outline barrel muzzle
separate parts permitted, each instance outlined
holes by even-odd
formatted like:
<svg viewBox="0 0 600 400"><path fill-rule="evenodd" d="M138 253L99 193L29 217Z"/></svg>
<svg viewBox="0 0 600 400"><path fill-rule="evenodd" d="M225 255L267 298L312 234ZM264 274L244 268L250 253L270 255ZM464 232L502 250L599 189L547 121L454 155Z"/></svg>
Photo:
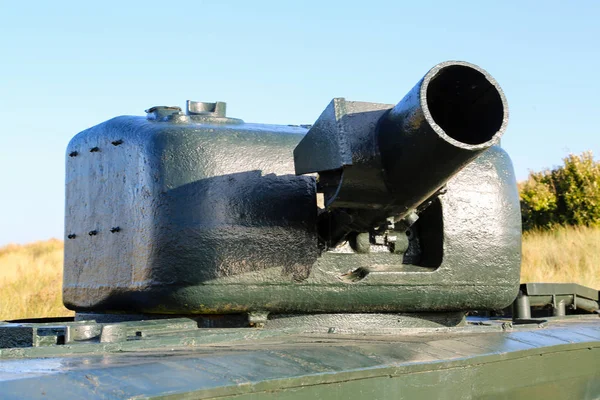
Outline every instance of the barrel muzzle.
<svg viewBox="0 0 600 400"><path fill-rule="evenodd" d="M503 93L496 81L485 71L472 64L461 62L446 62L437 65L428 72L423 79L419 89L419 95L424 117L431 128L435 132L442 138L458 147L475 150L481 148L486 148L497 142L500 136L504 133L508 118L506 101ZM397 105L388 115L388 119L393 119L398 107Z"/></svg>

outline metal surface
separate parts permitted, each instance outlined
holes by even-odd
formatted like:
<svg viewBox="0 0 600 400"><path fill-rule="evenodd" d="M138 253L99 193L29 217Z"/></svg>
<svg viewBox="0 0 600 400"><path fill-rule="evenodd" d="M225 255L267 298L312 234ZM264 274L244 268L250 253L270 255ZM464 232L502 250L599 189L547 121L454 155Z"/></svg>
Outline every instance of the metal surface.
<svg viewBox="0 0 600 400"><path fill-rule="evenodd" d="M323 213L324 222L320 234L330 246L338 244L352 231L362 232L377 227L390 216L398 222L421 207L446 184L448 180L486 149L498 142L506 127L508 119L507 103L499 86L487 72L472 64L461 62L444 62L433 67L394 108L388 105L347 101L335 98L294 151L296 174L316 172L320 174L319 190L324 192L327 213Z"/></svg>
<svg viewBox="0 0 600 400"><path fill-rule="evenodd" d="M225 103L188 102L186 114L177 107L151 107L146 117L118 117L80 133L70 142L67 153L65 272L63 298L66 306L77 311L130 313L181 314L360 312L428 312L501 309L511 303L518 290L521 240L519 202L511 161L497 145L489 148L505 128L507 113L503 95L493 79L482 70L467 63L453 62L435 66L398 106L334 100L306 136L306 127L251 124L225 115ZM353 167L343 171L346 184L335 198L339 207L354 201L376 210L377 218L385 217L385 229L373 230L374 218L360 218L370 230L353 232L358 239L327 247L320 233L329 213L317 208L317 179L313 176L294 176L293 155L308 157L318 163L338 161L302 150L316 131L331 144L341 140L350 153L340 151L339 157L351 156ZM437 168L418 163L417 154L435 154L444 167L439 178ZM328 186L326 170L318 176L319 187ZM405 209L428 198L416 212L404 213ZM399 140L417 152L398 150ZM451 81L459 82L459 90L449 88ZM355 154L371 155L362 159Z"/></svg>
<svg viewBox="0 0 600 400"><path fill-rule="evenodd" d="M580 297L586 298L591 300L598 301L600 297L599 294L599 290L573 283L526 283L521 286L525 293L532 296L553 295L570 295L575 294Z"/></svg>
<svg viewBox="0 0 600 400"><path fill-rule="evenodd" d="M539 316L553 315L554 316L563 316L567 314L586 312L600 312L599 294L598 290L572 283L526 283L521 285L519 295L513 305L513 311L516 318L527 319L531 318L532 314Z"/></svg>
<svg viewBox="0 0 600 400"><path fill-rule="evenodd" d="M215 117L226 117L226 102L217 102L213 103L209 102L202 102L187 100L186 103L186 114L191 115L209 115Z"/></svg>
<svg viewBox="0 0 600 400"><path fill-rule="evenodd" d="M513 305L513 313L515 316L515 318L522 319L531 319L531 307L529 297L520 290L519 293Z"/></svg>
<svg viewBox="0 0 600 400"><path fill-rule="evenodd" d="M560 301L553 305L553 316L565 316L566 314L566 304L564 301Z"/></svg>
<svg viewBox="0 0 600 400"><path fill-rule="evenodd" d="M254 398L391 399L437 398L460 399L486 398L491 399L593 399L600 396L600 322L597 316L549 320L545 322L510 326L502 321L473 320L465 327L455 328L383 330L378 333L339 334L334 331L308 334L293 330L245 329L196 329L186 325L185 320L125 323L127 340L103 343L80 342L75 344L0 350L0 392L3 398Z"/></svg>
<svg viewBox="0 0 600 400"><path fill-rule="evenodd" d="M282 280L288 283L306 276L317 257L317 241L315 232L316 202L314 178L293 176L292 151L305 132L304 128L269 126L254 124L227 124L173 123L136 117L118 117L81 133L70 142L68 153L79 151L80 157L67 157L66 236L77 235L66 242L64 299L68 306L78 309L119 307L128 302L127 309L156 311L163 299L146 289L157 288L176 296L181 286L199 285L212 279L270 268L280 268ZM84 149L98 147L99 152L89 153ZM119 227L119 232L110 232L115 227ZM110 143L120 140L118 147Z"/></svg>
<svg viewBox="0 0 600 400"><path fill-rule="evenodd" d="M132 193L132 189L115 188L115 196L121 196L121 200L105 201L101 195L90 197L109 209L101 213L106 216L97 236L82 235L76 239L66 241L64 298L68 306L77 310L110 310L161 313L241 312L255 310L278 312L391 312L481 309L500 309L511 303L518 290L520 266L520 221L518 199L510 160L502 149L494 147L448 182L446 193L439 197L439 204L431 206L416 224L422 243L429 245L429 252L421 255L418 265L403 264L403 254L383 253L324 252L317 257L316 237L305 239L298 230L285 231L267 227L259 228L266 218L279 218L289 212L299 219L302 215L285 206L292 204L288 198L273 199L273 205L281 204L281 214L275 214L272 207L264 218L254 220L257 226L252 229L241 227L237 236L215 235L215 240L199 247L200 239L193 229L195 224L208 223L224 214L213 214L210 207L202 208L203 214L186 201L194 198L192 190L203 184L202 180L178 190L172 190L173 196L157 195L159 199L171 199L173 205L159 207L153 196L133 196L124 202L121 193ZM345 280L346 274L361 268L364 273L355 280ZM299 267L303 259L308 266L311 248L315 258L308 271ZM215 188L210 201L218 206L226 201L215 198L221 193ZM139 208L119 210L119 205L137 201ZM262 257L264 269L252 268L253 263ZM123 229L115 235L107 230L116 225ZM66 227L71 228L76 219L72 213ZM249 234L254 230L267 235L268 229L273 233L268 236ZM109 181L103 179L104 184L96 190L106 190ZM167 228L153 227L153 223L166 224ZM92 219L82 211L81 220ZM76 200L86 193L78 190ZM83 185L73 185L74 192ZM263 210L261 203L256 203L257 209ZM138 233L131 235L132 226Z"/></svg>
<svg viewBox="0 0 600 400"><path fill-rule="evenodd" d="M68 144L67 162L64 302L77 312L75 320L63 318L0 322L0 398L189 398L442 399L600 399L600 316L572 315L598 311L598 291L575 285L519 284L521 240L519 197L510 158L495 142L506 127L506 102L496 82L484 71L468 63L452 62L435 66L397 106L334 100L307 134L307 127L251 124L226 116L225 103L188 102L185 113L178 107L152 106L145 117L118 117L80 133ZM513 319L473 317L466 314L499 315L513 300ZM318 176L296 176L293 172L319 172ZM539 318L541 310L553 316Z"/></svg>

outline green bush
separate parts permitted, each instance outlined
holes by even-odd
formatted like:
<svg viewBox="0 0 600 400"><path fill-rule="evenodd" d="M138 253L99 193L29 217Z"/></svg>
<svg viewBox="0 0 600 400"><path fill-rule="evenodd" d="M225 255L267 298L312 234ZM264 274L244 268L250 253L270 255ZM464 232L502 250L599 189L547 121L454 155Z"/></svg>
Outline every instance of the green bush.
<svg viewBox="0 0 600 400"><path fill-rule="evenodd" d="M539 172L531 172L527 180L519 184L523 225L524 230L536 228L546 229L558 225L593 226L600 226L600 162L595 161L592 152L585 152L580 155L570 155L563 159L563 165L550 170Z"/></svg>

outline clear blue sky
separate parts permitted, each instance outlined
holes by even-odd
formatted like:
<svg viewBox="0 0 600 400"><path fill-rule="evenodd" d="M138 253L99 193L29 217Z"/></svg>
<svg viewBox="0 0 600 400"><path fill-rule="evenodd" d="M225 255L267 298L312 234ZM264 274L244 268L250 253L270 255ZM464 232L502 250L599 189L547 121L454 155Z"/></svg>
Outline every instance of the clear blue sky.
<svg viewBox="0 0 600 400"><path fill-rule="evenodd" d="M292 124L313 122L333 96L354 100L395 103L437 62L454 59L470 61L488 70L504 89L510 106L510 123L502 144L512 156L519 179L525 178L529 169L537 170L559 164L565 155L590 150L600 156L600 79L600 2L596 1L389 1L192 1L188 2L142 1L0 1L0 244L31 241L63 236L64 190L64 150L70 138L81 130L117 115L143 115L144 109L154 105L184 105L185 100L228 101L228 114L252 122Z"/></svg>

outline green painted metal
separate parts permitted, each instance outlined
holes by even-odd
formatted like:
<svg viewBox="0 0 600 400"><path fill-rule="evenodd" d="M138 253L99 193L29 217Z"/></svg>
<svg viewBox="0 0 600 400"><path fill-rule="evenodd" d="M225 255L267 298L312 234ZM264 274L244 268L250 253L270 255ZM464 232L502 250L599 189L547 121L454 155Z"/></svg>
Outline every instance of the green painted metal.
<svg viewBox="0 0 600 400"><path fill-rule="evenodd" d="M67 151L65 259L63 297L66 306L79 312L174 314L385 312L439 312L505 308L518 293L521 249L520 208L513 169L509 156L495 144L507 123L507 109L501 90L489 75L471 64L450 62L435 67L413 90L424 95L417 102L410 93L397 105L337 101L347 114L328 108L312 128L247 123L226 116L224 103L189 103L186 114L176 107L152 107L145 117L120 116L81 132L72 139ZM319 145L337 141L340 157L354 154L351 168L344 168L345 190L359 190L351 219L368 223L332 245L329 217L351 207L346 197L322 210L318 205L317 191L328 198L327 170L318 176L294 176L302 162L334 160L331 149L320 150ZM412 149L411 139L420 135L417 152L397 150L399 140ZM455 93L447 88L448 80L460 80L465 87ZM487 123L479 116L491 114L495 122ZM439 161L421 157L416 155L436 154ZM459 118L470 121L461 132ZM416 204L420 204L407 215L403 209ZM354 237L364 237L359 251ZM459 109L458 120L446 116ZM406 129L396 126L406 117ZM375 223L385 216L385 228ZM397 189L403 185L411 186L408 192ZM422 112L425 119L410 119ZM405 106L413 110L403 118Z"/></svg>
<svg viewBox="0 0 600 400"><path fill-rule="evenodd" d="M463 62L449 61L434 66L404 97L396 106L334 99L324 111L294 151L296 174L319 172L319 189L323 192L326 211L320 215L319 234L331 248L346 239L352 232L367 232L391 220L404 228L415 222L419 214L453 176L486 150L498 142L506 128L508 120L508 106L500 86L488 73L475 65Z"/></svg>
<svg viewBox="0 0 600 400"><path fill-rule="evenodd" d="M522 288L525 293L530 296L555 295L575 295L582 298L586 298L593 301L599 301L599 291L595 289L572 283L537 283L527 283L522 285Z"/></svg>
<svg viewBox="0 0 600 400"><path fill-rule="evenodd" d="M75 135L67 150L64 304L77 311L76 318L0 322L0 398L190 398L441 399L600 399L600 319L598 315L598 291L576 285L519 284L521 245L519 199L510 157L496 144L507 126L507 103L496 81L479 67L463 62L445 62L435 67L396 105L334 100L312 127L253 124L226 115L226 103L187 102L185 114L179 107L158 106L148 109L146 117L120 116ZM513 303L514 319L478 317L472 315L507 315Z"/></svg>
<svg viewBox="0 0 600 400"><path fill-rule="evenodd" d="M527 283L521 285L518 297L513 306L513 312L517 318L527 319L533 316L546 316L551 312L552 315L561 316L571 313L584 312L599 312L600 308L599 295L599 291L595 289L572 283Z"/></svg>
<svg viewBox="0 0 600 400"><path fill-rule="evenodd" d="M3 398L215 398L239 396L243 398L369 398L376 399L445 398L452 399L499 398L590 399L600 397L600 320L597 315L548 319L513 326L510 321L475 319L458 328L391 329L377 332L377 327L354 333L335 333L331 329L311 332L301 327L293 329L266 328L199 329L188 319L125 322L119 323L127 333L116 340L102 343L86 341L49 346L0 349L0 392Z"/></svg>

